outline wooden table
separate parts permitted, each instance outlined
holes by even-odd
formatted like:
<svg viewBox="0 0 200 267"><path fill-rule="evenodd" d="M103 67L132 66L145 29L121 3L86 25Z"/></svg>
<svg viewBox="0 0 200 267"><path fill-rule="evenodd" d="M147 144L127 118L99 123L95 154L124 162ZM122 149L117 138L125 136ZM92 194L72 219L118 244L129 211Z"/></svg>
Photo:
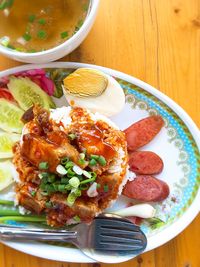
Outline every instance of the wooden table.
<svg viewBox="0 0 200 267"><path fill-rule="evenodd" d="M96 21L92 30L82 45L61 61L75 61L96 64L112 68L132 75L154 86L173 99L184 108L197 124L200 127L200 8L200 0L194 0L101 0L99 12ZM120 267L200 267L200 216L198 216L188 228L177 237L166 244L150 252L144 254L126 263L114 265ZM108 266L105 264L76 264L56 262L38 258L21 253L0 244L0 267L73 267ZM21 64L0 56L0 71Z"/></svg>

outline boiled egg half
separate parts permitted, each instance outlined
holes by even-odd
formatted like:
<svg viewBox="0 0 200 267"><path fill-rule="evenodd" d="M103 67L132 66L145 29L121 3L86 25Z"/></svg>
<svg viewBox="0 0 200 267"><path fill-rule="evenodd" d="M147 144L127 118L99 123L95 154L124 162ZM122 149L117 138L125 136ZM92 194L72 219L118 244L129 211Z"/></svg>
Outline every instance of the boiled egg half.
<svg viewBox="0 0 200 267"><path fill-rule="evenodd" d="M66 77L63 81L63 91L66 98L70 106L77 106L89 109L93 112L98 112L106 116L113 116L121 111L125 103L125 97L124 92L119 83L112 77L98 70L90 68L80 68L75 71Z"/></svg>

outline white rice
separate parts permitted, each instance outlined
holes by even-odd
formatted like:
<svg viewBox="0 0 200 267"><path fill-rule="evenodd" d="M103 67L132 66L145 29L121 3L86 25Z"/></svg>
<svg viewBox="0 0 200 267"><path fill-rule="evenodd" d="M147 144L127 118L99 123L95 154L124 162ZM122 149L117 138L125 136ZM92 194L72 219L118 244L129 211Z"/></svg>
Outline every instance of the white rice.
<svg viewBox="0 0 200 267"><path fill-rule="evenodd" d="M88 112L90 115L91 119L95 121L96 122L100 120L100 121L104 121L105 122L109 125L115 129L119 130L118 126L108 118L101 114L97 112L93 113L92 112Z"/></svg>
<svg viewBox="0 0 200 267"><path fill-rule="evenodd" d="M15 182L20 183L19 173L17 171L13 163L11 166L11 170L12 176Z"/></svg>
<svg viewBox="0 0 200 267"><path fill-rule="evenodd" d="M136 174L133 172L129 170L128 171L127 175L128 177L128 181L132 181L136 178Z"/></svg>
<svg viewBox="0 0 200 267"><path fill-rule="evenodd" d="M51 119L57 123L63 122L62 123L65 128L66 127L71 124L72 120L70 116L71 108L71 107L67 106L69 107L64 107L53 109L51 109L50 114L50 119Z"/></svg>
<svg viewBox="0 0 200 267"><path fill-rule="evenodd" d="M118 152L118 155L114 160L108 171L110 173L118 173L122 171L122 165L124 160L125 154L125 153L121 147L120 147L117 152Z"/></svg>
<svg viewBox="0 0 200 267"><path fill-rule="evenodd" d="M20 206L18 206L19 212L20 214L24 215L28 212L27 211L24 207Z"/></svg>
<svg viewBox="0 0 200 267"><path fill-rule="evenodd" d="M62 123L65 128L66 127L71 124L72 120L70 116L70 113L72 109L70 106L66 106L68 107L64 107L53 109L50 112L50 118L57 123L63 122ZM98 112L93 113L88 110L87 111L93 121L96 122L100 120L105 122L115 129L119 129L111 120L103 115L98 113ZM79 123L86 123L86 121L82 120L82 118L81 117Z"/></svg>

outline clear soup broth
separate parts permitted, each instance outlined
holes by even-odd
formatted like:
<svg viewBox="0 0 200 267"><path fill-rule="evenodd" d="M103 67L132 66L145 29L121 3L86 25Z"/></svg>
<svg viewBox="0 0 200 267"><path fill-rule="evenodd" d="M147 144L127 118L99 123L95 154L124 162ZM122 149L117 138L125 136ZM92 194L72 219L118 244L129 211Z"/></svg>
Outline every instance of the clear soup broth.
<svg viewBox="0 0 200 267"><path fill-rule="evenodd" d="M86 17L90 0L36 0L32 1L24 0L14 0L10 7L4 7L0 12L0 43L5 46L23 52L37 52L46 50L54 47L62 43L71 37L75 33L77 32L82 25Z"/></svg>

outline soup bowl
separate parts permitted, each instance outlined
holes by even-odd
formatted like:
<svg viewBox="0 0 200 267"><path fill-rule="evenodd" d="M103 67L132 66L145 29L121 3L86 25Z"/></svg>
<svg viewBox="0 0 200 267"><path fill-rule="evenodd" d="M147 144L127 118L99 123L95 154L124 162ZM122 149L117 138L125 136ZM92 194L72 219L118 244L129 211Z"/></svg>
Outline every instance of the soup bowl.
<svg viewBox="0 0 200 267"><path fill-rule="evenodd" d="M99 4L100 0L90 0L90 5L88 11L87 17L85 19L83 24L79 30L70 38L61 44L50 49L44 51L32 53L25 52L21 52L5 47L4 46L0 44L0 53L12 59L23 62L30 63L45 63L57 60L68 54L77 48L86 37L90 30L95 20L98 9Z"/></svg>

